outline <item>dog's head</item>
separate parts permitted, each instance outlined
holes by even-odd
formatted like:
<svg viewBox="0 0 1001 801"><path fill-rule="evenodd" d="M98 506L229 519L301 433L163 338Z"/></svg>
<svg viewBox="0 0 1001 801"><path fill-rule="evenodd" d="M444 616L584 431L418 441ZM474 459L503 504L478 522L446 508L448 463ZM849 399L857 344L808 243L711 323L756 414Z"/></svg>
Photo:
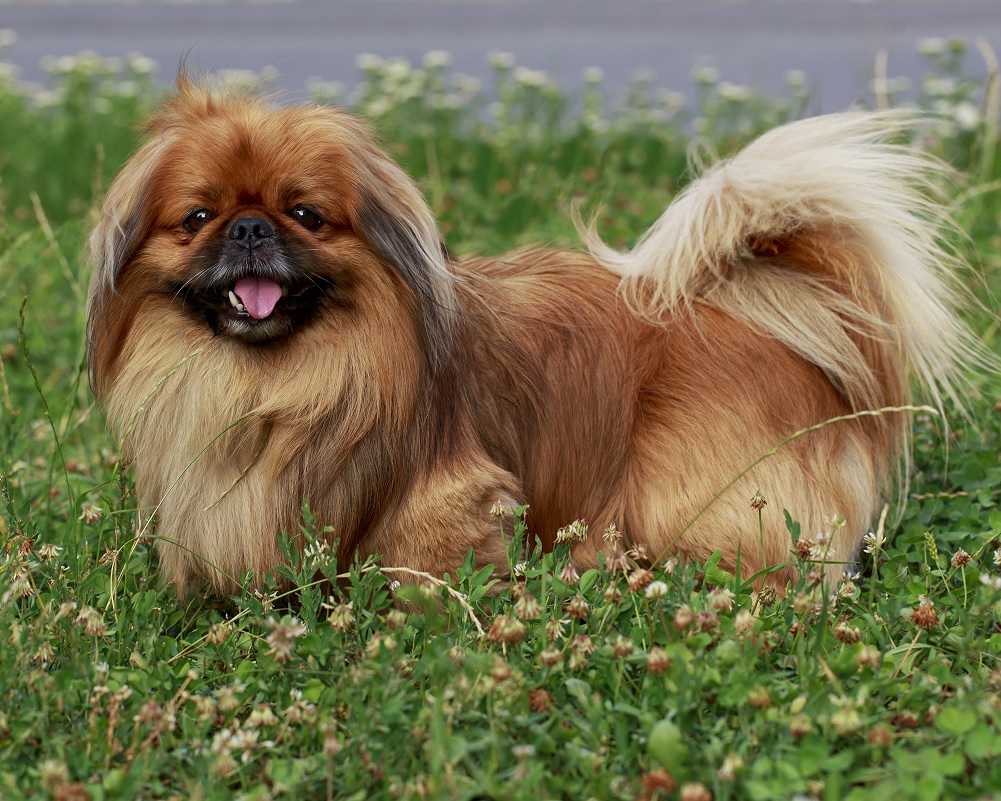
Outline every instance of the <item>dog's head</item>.
<svg viewBox="0 0 1001 801"><path fill-rule="evenodd" d="M144 303L157 300L164 315L256 349L292 339L324 317L357 313L359 295L389 282L408 308L430 367L443 360L450 346L456 299L434 219L419 189L375 143L365 125L346 113L322 106L274 107L244 94L214 94L181 75L176 93L147 124L147 139L110 188L100 222L90 238L93 265L88 326L92 380L99 395L112 375L131 324Z"/></svg>

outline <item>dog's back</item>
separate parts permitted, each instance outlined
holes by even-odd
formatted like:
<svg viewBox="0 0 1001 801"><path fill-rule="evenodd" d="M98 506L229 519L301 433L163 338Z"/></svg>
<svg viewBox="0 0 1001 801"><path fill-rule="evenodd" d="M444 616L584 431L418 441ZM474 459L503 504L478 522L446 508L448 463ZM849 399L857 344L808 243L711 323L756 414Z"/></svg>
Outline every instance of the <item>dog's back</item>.
<svg viewBox="0 0 1001 801"><path fill-rule="evenodd" d="M548 545L557 526L585 516L597 531L614 522L653 556L675 552L703 559L719 548L731 570L740 554L743 575L789 561L791 545L782 510L803 524L804 537L820 540L812 555L830 581L840 575L896 487L906 480L912 377L938 407L944 395L955 397L959 363L977 358L977 348L956 314L955 261L941 244L949 222L936 194L947 169L914 149L892 143L908 120L898 113L848 113L794 123L771 132L690 184L629 254L616 253L585 232L595 263L575 253L528 251L465 267L488 275L465 303L484 351L475 363L490 410L482 427L492 456L521 481L534 526ZM594 564L600 540L596 534L576 547L577 560ZM768 504L761 531L750 500L759 490ZM787 568L772 578L780 584L793 573Z"/></svg>

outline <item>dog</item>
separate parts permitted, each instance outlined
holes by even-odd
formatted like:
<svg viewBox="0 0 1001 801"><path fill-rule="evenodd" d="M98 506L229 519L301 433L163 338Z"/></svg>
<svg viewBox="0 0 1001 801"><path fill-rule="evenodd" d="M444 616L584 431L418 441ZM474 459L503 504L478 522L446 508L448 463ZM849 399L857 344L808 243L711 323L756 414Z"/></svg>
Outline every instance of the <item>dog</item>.
<svg viewBox="0 0 1001 801"><path fill-rule="evenodd" d="M232 593L247 570L255 587L282 559L279 534L298 531L304 501L343 561L358 553L435 575L456 569L472 548L478 564L508 565L504 532L513 510L526 503L530 535L548 549L565 525L579 519L571 557L579 568L595 566L609 526L656 560L670 554L701 561L720 550L720 567L782 587L798 575L783 509L809 533L828 532L821 571L836 582L885 504L906 479L913 378L936 405L953 394L977 345L957 315L957 261L941 243L948 219L936 191L946 168L897 138L911 121L901 113L853 111L797 121L775 129L693 179L631 250L618 253L580 222L583 250L524 248L498 258L449 256L423 194L356 117L331 107L275 105L246 93L213 91L182 75L174 93L149 121L145 141L111 185L90 242L93 270L88 306L89 367L95 392L132 468L140 510L156 519L160 571L178 593Z"/></svg>

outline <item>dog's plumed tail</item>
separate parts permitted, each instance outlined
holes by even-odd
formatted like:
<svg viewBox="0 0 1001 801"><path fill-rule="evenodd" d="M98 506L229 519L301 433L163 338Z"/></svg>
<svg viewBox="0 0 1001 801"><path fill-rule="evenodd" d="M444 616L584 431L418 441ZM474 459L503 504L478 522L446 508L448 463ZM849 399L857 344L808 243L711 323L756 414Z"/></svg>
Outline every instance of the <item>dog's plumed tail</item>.
<svg viewBox="0 0 1001 801"><path fill-rule="evenodd" d="M735 156L708 169L681 193L631 252L620 253L604 245L592 230L584 235L593 256L622 278L622 291L638 314L666 320L701 303L713 306L780 342L822 370L855 411L909 403L912 370L939 407L944 395L957 400L958 366L978 350L954 312L958 291L952 278L956 262L945 243L953 233L940 191L949 168L912 147L894 143L914 120L899 112L850 112L800 121L769 132Z"/></svg>

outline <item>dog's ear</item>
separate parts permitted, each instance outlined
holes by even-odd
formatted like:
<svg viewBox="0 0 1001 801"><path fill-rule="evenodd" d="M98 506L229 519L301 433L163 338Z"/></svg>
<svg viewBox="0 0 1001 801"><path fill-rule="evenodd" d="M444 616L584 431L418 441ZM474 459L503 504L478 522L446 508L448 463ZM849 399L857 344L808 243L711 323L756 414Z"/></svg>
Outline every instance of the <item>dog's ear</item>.
<svg viewBox="0 0 1001 801"><path fill-rule="evenodd" d="M109 368L117 349L114 332L120 327L111 303L117 290L122 270L133 257L147 235L151 221L150 183L165 146L165 140L159 138L144 145L129 162L110 187L104 203L101 217L89 239L89 259L92 271L88 298L87 321L88 359L92 388L99 397Z"/></svg>
<svg viewBox="0 0 1001 801"><path fill-rule="evenodd" d="M431 211L421 191L399 166L373 143L369 134L357 121L352 120L346 124L355 140L349 149L354 157L358 196L352 215L352 225L356 232L393 269L411 292L416 302L429 362L433 369L439 367L448 359L455 330L457 304L453 276L447 265L448 257Z"/></svg>
<svg viewBox="0 0 1001 801"><path fill-rule="evenodd" d="M421 228L412 208L399 203L397 198L388 197L384 194L362 191L359 215L360 233L373 249L396 270L416 299L424 330L425 345L433 365L441 365L450 351L454 327L456 302L452 283L454 278L445 265L445 251L439 239Z"/></svg>
<svg viewBox="0 0 1001 801"><path fill-rule="evenodd" d="M169 145L176 140L188 120L213 113L215 102L210 92L194 81L182 70L177 77L177 91L159 109L144 126L148 139L129 160L109 188L99 220L89 239L89 260L92 271L88 298L87 321L88 359L92 387L99 398L110 366L117 353L118 337L123 327L119 308L111 303L119 287L122 272L148 235L157 199L151 189L155 174Z"/></svg>
<svg viewBox="0 0 1001 801"><path fill-rule="evenodd" d="M130 159L111 185L104 203L101 218L91 236L89 242L92 270L91 301L97 300L116 287L121 270L130 260L147 233L153 206L149 188L155 171L161 162L165 151L187 121L210 115L216 104L210 92L194 81L182 70L177 77L177 91L159 109L144 126L148 139Z"/></svg>

